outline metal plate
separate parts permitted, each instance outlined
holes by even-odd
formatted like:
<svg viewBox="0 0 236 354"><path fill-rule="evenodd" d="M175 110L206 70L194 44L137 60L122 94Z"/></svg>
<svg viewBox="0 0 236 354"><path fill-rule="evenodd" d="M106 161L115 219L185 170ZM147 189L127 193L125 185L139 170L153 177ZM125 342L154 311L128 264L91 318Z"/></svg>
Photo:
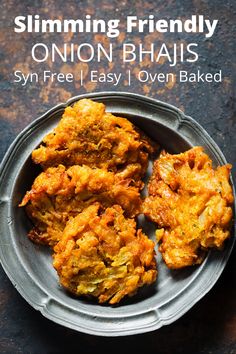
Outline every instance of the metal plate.
<svg viewBox="0 0 236 354"><path fill-rule="evenodd" d="M164 265L159 254L157 256L159 277L153 286L140 289L134 297L125 300L118 306L100 305L71 296L60 287L56 272L52 266L51 252L48 248L36 245L29 241L26 235L31 226L22 208L17 207L24 194L29 189L35 176L39 173L39 168L32 163L30 156L32 151L41 141L44 135L55 127L66 106L73 104L76 100L87 97L104 103L109 111L127 117L170 152L177 153L185 150L194 145L202 145L216 165L226 163L225 159L219 148L202 127L193 119L185 115L178 109L168 104L139 95L127 93L106 92L78 96L71 99L66 103L58 105L33 122L18 136L9 149L1 165L0 180L0 219L1 223L0 240L0 257L2 266L15 287L28 303L48 318L66 327L90 334L108 336L128 335L151 331L173 322L187 311L212 288L222 272L226 264L234 243L233 230L232 236L226 243L224 250L220 252L211 251L203 263L199 266L177 271L171 271ZM140 218L140 222L143 226L145 232L154 239L154 225Z"/></svg>

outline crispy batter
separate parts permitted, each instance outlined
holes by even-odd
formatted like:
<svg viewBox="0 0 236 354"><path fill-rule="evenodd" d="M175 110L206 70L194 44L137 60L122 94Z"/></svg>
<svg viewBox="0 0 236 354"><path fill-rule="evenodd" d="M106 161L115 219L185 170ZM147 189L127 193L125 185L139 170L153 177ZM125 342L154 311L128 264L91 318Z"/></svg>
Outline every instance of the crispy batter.
<svg viewBox="0 0 236 354"><path fill-rule="evenodd" d="M154 282L157 274L154 253L154 242L150 240L140 230L136 231L136 224L134 219L127 219L123 216L123 212L121 207L117 205L106 209L104 213L100 215L100 207L98 203L88 207L82 212L68 222L65 229L61 240L54 248L54 266L58 273L62 285L71 292L77 295L86 295L92 297L96 297L100 303L108 302L112 305L117 303L126 295L132 296L138 288L146 284L150 284Z"/></svg>
<svg viewBox="0 0 236 354"><path fill-rule="evenodd" d="M230 235L230 223L232 216L232 210L231 205L233 201L232 189L229 183L229 178L231 165L218 166L215 170L212 166L212 162L208 156L201 147L196 147L177 155L173 155L163 152L160 157L154 164L153 173L148 186L149 194L143 205L143 211L146 216L157 224L159 228L156 233L157 237L161 242L159 249L162 254L164 260L169 268L180 268L191 265L201 263L204 257L203 252L210 248L222 248L224 242Z"/></svg>
<svg viewBox="0 0 236 354"><path fill-rule="evenodd" d="M141 231L136 229L136 223L134 217L140 213L141 205L140 191L144 184L142 180L147 168L149 156L157 151L157 146L141 131L125 118L116 117L110 113L106 113L104 104L95 102L88 99L84 99L77 102L71 107L66 108L62 118L53 132L45 136L40 147L32 152L32 160L43 168L43 172L34 180L31 190L26 193L20 205L26 206L26 210L34 225L28 236L35 242L47 245L54 248L54 266L57 271L62 285L71 292L77 295L84 295L97 298L100 303L107 302L111 304L117 303L126 295L132 296L140 286L154 282L157 275L154 247L154 242L150 240Z"/></svg>
<svg viewBox="0 0 236 354"><path fill-rule="evenodd" d="M45 136L40 147L33 151L32 156L34 162L41 165L44 169L48 167L56 166L61 163L66 166L79 165L87 165L91 167L97 167L116 172L125 170L130 164L134 166L133 173L133 179L141 182L140 179L146 172L148 161L148 155L154 152L157 147L144 134L136 129L131 122L124 118L117 117L111 114L105 112L105 105L88 99L81 99L72 106L66 108L61 120L53 132Z"/></svg>
<svg viewBox="0 0 236 354"><path fill-rule="evenodd" d="M30 191L28 191L21 202L20 206L25 206L28 214L35 226L29 233L29 237L35 242L54 246L57 241L61 238L62 232L69 218L75 216L86 207L98 200L104 208L118 203L125 211L126 215L133 217L139 213L141 202L139 191L136 187L130 186L131 180L126 175L124 179L122 174L117 174L96 168L91 168L87 166L72 166L67 169L62 164L57 167L53 167L49 168L40 174L35 180Z"/></svg>

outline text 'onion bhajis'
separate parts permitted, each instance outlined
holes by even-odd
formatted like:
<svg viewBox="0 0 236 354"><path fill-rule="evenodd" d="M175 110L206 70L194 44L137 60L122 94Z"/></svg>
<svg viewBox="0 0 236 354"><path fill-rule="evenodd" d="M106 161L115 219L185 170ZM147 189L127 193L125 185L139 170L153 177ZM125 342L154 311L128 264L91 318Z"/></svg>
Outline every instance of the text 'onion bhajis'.
<svg viewBox="0 0 236 354"><path fill-rule="evenodd" d="M114 204L119 204L124 210L126 215L130 217L134 217L140 212L141 200L138 188L129 185L131 181L130 179L124 179L121 175L101 169L75 165L68 168L60 164L58 167L50 167L40 174L35 180L30 191L25 194L20 206L26 206L27 214L33 222L35 226L29 233L29 238L36 242L53 246L60 240L62 232L69 218L75 216L79 213L86 207L97 201L105 208Z"/></svg>
<svg viewBox="0 0 236 354"><path fill-rule="evenodd" d="M121 207L117 205L106 209L104 213L100 214L100 206L98 203L88 207L74 218L70 219L65 228L61 239L54 248L54 266L58 273L62 285L71 292L77 295L85 295L98 298L99 303L109 302L111 304L116 304L126 295L132 295L136 292L138 288L146 284L150 284L154 282L157 274L154 256L154 242L150 240L140 230L136 230L136 224L134 219L127 219L123 216L123 212Z"/></svg>
<svg viewBox="0 0 236 354"><path fill-rule="evenodd" d="M40 147L33 151L32 156L34 162L41 165L43 169L61 164L68 166L84 164L91 167L103 168L107 170L117 172L129 169L128 175L138 182L143 177L146 171L148 163L148 154L155 152L155 147L151 140L135 128L131 122L124 118L117 117L110 113L105 112L105 105L88 99L82 99L77 102L71 107L66 107L65 111L57 127L43 139L43 143ZM128 168L131 164L132 168Z"/></svg>
<svg viewBox="0 0 236 354"><path fill-rule="evenodd" d="M204 257L204 252L209 248L222 248L224 241L230 236L230 223L232 216L232 208L233 198L232 189L229 183L229 178L231 165L218 166L215 170L212 166L212 162L201 147L196 147L177 155L173 155L163 152L160 157L154 164L153 173L148 186L149 194L143 205L143 211L146 216L157 224L159 228L156 232L157 238L161 243L159 249L162 254L164 260L168 267L174 269L201 263Z"/></svg>

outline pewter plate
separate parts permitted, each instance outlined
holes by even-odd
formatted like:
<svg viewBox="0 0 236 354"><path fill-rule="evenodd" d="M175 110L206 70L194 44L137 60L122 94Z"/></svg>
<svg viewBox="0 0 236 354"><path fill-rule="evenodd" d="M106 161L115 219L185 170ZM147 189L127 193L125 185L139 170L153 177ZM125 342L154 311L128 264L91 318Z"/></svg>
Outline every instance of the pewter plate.
<svg viewBox="0 0 236 354"><path fill-rule="evenodd" d="M164 325L170 324L175 321L185 313L211 289L223 271L234 244L233 229L232 236L226 243L224 250L220 252L211 251L201 266L177 271L167 270L157 250L158 276L156 283L152 286L140 289L134 297L123 300L118 306L101 305L80 298L76 298L70 295L60 287L56 273L52 266L51 252L48 248L36 245L29 241L26 235L31 225L24 212L18 205L24 194L30 187L34 178L39 172L39 168L32 163L30 157L32 150L38 146L45 134L52 130L59 120L66 106L73 104L76 100L87 97L104 103L110 112L126 117L142 129L168 151L174 153L179 153L195 145L202 145L216 165L226 163L225 158L217 145L198 123L173 106L159 101L135 94L110 92L103 92L78 96L71 99L66 103L58 105L30 124L16 139L10 147L2 163L0 173L0 219L1 223L0 240L0 258L2 266L15 287L27 302L46 317L62 325L78 331L96 335L109 336L116 336L136 334L155 330ZM154 225L141 217L138 221L150 238L155 239ZM150 164L148 174L152 169Z"/></svg>

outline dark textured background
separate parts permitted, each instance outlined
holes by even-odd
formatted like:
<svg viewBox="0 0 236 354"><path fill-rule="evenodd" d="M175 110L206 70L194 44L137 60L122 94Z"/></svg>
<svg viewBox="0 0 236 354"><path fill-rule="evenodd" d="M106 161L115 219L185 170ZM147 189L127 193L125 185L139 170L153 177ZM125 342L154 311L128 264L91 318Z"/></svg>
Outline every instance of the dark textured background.
<svg viewBox="0 0 236 354"><path fill-rule="evenodd" d="M236 118L235 107L236 5L235 1L190 0L176 1L172 0L147 2L134 0L108 1L89 0L81 1L43 1L14 1L1 1L1 31L0 35L1 53L0 138L0 158L2 158L9 145L17 134L29 123L55 104L66 100L70 97L85 92L112 90L135 92L159 99L175 105L197 120L208 132L220 147L229 161L236 167ZM98 350L116 352L134 351L141 352L154 352L164 354L201 354L236 354L236 255L234 250L223 274L212 290L184 316L175 323L152 333L129 337L117 338L103 338L86 335L66 329L49 321L27 304L14 289L4 272L0 268L0 353L60 353L71 352L91 353ZM76 34L32 34L28 33L16 34L13 30L13 20L17 15L38 14L45 18L82 18L87 13L102 19L117 18L124 19L128 15L136 15L142 19L152 13L159 18L176 18L187 19L193 14L204 14L207 18L220 20L216 32L209 40L200 34L141 34L125 35L124 28L119 37L112 40L115 50L114 65L108 65L105 61L99 64L95 62L66 64L59 62L35 63L31 58L31 47L37 42L48 44L53 41L57 44L87 42L96 43L100 40L105 46L107 42L104 35L82 35L78 38ZM186 69L194 71L212 72L223 69L223 83L145 84L134 84L130 88L125 81L115 89L109 84L91 84L86 78L84 87L80 87L79 80L71 84L29 84L24 87L13 82L13 72L20 69L24 72L48 70L77 73L82 69L85 73L92 69L107 71L125 72L129 68L134 76L141 68L153 72L174 72ZM171 47L171 42L181 43L198 42L200 56L197 64L181 64L174 68L170 68L165 60L159 65L146 60L141 64L123 64L119 59L121 44L126 41L131 41L137 44L154 42L158 45L164 41Z"/></svg>

